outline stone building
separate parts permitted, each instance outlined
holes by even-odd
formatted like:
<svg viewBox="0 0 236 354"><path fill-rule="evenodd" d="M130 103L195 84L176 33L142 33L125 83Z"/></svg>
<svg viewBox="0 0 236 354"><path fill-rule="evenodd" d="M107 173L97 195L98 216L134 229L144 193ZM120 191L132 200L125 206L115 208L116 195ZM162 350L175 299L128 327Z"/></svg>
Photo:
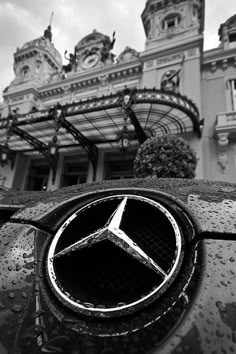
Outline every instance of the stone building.
<svg viewBox="0 0 236 354"><path fill-rule="evenodd" d="M52 190L69 185L106 179L133 178L133 160L138 146L151 135L176 134L187 140L199 156L196 177L214 180L236 181L236 14L219 26L219 47L203 52L204 15L205 7L204 0L148 0L141 16L146 36L143 52L127 47L117 57L113 53L116 37L115 33L110 37L94 30L75 45L73 54L63 53L68 63L63 66L61 54L54 47L52 30L50 26L38 38L26 43L14 52L14 68L15 78L3 92L3 103L0 108L1 113L0 128L0 184L10 188L25 190Z"/></svg>

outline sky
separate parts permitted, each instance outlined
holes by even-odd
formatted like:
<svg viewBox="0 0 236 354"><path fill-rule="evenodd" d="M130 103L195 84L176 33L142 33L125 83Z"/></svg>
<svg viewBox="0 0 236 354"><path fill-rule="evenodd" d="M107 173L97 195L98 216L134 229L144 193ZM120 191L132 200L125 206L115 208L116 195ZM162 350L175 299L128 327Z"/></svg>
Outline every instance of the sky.
<svg viewBox="0 0 236 354"><path fill-rule="evenodd" d="M63 56L64 51L73 52L74 46L85 36L90 33L95 29L111 37L114 30L116 31L116 42L112 52L118 56L127 46L143 52L145 44L145 36L141 18L141 14L145 6L146 0L35 0L0 0L0 70L1 74L0 87L0 103L2 100L2 92L4 88L10 84L14 77L13 66L13 53L26 42L42 36L45 29L49 24L52 12L54 12L52 23L53 41L55 46ZM223 23L230 17L236 13L236 0L205 0L206 4L205 21L205 31L204 48L205 50L217 47L219 45L218 36L218 29L221 23Z"/></svg>

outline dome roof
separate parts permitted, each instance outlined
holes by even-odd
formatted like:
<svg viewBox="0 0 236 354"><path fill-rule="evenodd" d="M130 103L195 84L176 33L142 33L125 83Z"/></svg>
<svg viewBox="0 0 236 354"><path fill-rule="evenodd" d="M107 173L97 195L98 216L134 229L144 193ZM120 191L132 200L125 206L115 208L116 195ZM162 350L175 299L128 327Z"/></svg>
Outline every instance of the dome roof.
<svg viewBox="0 0 236 354"><path fill-rule="evenodd" d="M236 14L232 16L228 19L227 20L224 24L224 25L229 27L234 26L232 27L236 26Z"/></svg>
<svg viewBox="0 0 236 354"><path fill-rule="evenodd" d="M222 24L221 24L218 32L220 39L221 40L222 40L223 30L224 27L227 27L229 30L234 29L236 30L236 14L232 16L228 19Z"/></svg>
<svg viewBox="0 0 236 354"><path fill-rule="evenodd" d="M21 52L33 48L31 47L36 47L42 50L46 50L47 51L56 59L59 64L62 64L62 59L61 55L58 50L54 47L54 45L49 39L44 36L42 36L40 37L25 43L21 48L17 48L17 50L16 55Z"/></svg>
<svg viewBox="0 0 236 354"><path fill-rule="evenodd" d="M102 43L105 41L110 40L108 36L96 31L97 30L93 30L92 32L79 41L75 47L76 51L78 51L84 49L85 47L92 46L96 44Z"/></svg>

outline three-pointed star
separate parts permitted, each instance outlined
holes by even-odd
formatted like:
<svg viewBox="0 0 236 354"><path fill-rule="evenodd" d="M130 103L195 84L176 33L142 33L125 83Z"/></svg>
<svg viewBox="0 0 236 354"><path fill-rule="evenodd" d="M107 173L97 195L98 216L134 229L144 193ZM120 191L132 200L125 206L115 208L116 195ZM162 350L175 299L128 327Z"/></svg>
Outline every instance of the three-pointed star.
<svg viewBox="0 0 236 354"><path fill-rule="evenodd" d="M52 258L54 260L60 257L71 254L73 252L83 248L88 247L94 244L102 241L108 239L116 245L121 248L135 258L160 275L164 278L167 278L167 273L155 262L135 243L132 240L125 232L120 229L121 220L127 203L128 197L124 197L118 207L111 216L108 221L103 228L97 230L97 231L67 247L54 255Z"/></svg>

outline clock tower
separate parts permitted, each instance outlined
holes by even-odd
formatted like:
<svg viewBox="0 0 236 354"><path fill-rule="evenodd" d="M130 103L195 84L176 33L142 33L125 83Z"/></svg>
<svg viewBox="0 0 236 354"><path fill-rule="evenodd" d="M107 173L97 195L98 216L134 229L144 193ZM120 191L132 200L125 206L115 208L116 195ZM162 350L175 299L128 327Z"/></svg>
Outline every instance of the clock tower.
<svg viewBox="0 0 236 354"><path fill-rule="evenodd" d="M171 91L177 94L186 96L195 103L201 116L201 110L202 106L201 97L201 69L203 53L204 7L204 0L147 0L145 8L141 16L146 36L145 50L139 55L143 62L143 69L142 86L151 88L155 87L165 92ZM185 139L191 141L191 146L197 151L198 157L202 156L201 146L195 137L185 136ZM197 175L202 177L202 168L199 162L197 169Z"/></svg>
<svg viewBox="0 0 236 354"><path fill-rule="evenodd" d="M200 68L203 50L204 5L204 0L148 0L142 15L142 19L146 37L145 51L141 55L144 65L143 86L149 87L166 88L169 90L173 88L177 93L181 93L186 95L200 106ZM169 78L174 78L173 83ZM193 85L193 79L196 84Z"/></svg>
<svg viewBox="0 0 236 354"><path fill-rule="evenodd" d="M51 26L49 25L42 36L26 43L21 48L17 48L14 54L14 69L15 77L8 87L3 96L5 101L9 104L11 109L16 109L21 113L29 112L32 108L36 109L40 109L39 100L39 94L38 89L43 85L47 84L55 74L61 72L62 68L62 59L60 53L57 51L52 42L52 37Z"/></svg>
<svg viewBox="0 0 236 354"><path fill-rule="evenodd" d="M159 49L168 46L175 44L175 45L179 45L189 39L192 39L200 34L202 34L204 25L204 0L148 0L141 17L142 17L143 24L147 40L146 41L146 49L148 50L158 46Z"/></svg>
<svg viewBox="0 0 236 354"><path fill-rule="evenodd" d="M115 55L111 51L113 48L115 41L115 33L114 31L112 39L108 36L98 32L95 30L80 41L78 43L75 47L76 65L76 71L82 71L96 68L105 66L113 63Z"/></svg>

